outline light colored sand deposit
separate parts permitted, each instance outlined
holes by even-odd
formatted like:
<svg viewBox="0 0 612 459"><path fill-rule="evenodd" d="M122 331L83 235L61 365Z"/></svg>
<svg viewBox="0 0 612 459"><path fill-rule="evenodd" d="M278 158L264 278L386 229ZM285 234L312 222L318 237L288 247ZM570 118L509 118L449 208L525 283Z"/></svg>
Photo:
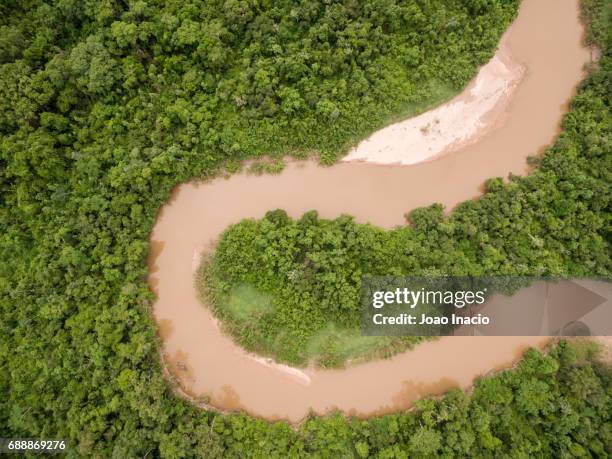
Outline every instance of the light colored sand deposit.
<svg viewBox="0 0 612 459"><path fill-rule="evenodd" d="M412 118L391 125L378 131L360 143L345 156L341 161L361 161L382 164L412 165L448 153L475 142L499 125L503 123L504 114L515 90L525 73L525 67L517 61L510 51L508 44L513 26L503 36L496 54L492 59L480 69L477 75L463 92L450 101L434 109Z"/></svg>

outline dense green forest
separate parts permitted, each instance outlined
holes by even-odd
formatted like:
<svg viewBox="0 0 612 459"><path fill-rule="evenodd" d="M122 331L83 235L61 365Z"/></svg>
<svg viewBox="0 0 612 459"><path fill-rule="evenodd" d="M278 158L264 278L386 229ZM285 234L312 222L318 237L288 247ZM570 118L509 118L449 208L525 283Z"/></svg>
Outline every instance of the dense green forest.
<svg viewBox="0 0 612 459"><path fill-rule="evenodd" d="M200 410L173 395L160 367L156 329L150 313L153 297L146 284L148 239L157 211L175 185L192 177L211 176L245 158L270 153L319 151L323 160L332 161L347 145L396 116L414 112L456 92L491 55L501 32L516 12L517 1L493 0L445 1L440 0L307 2L261 1L190 2L6 0L0 4L0 370L0 431L3 437L68 438L71 457L318 457L497 456L610 456L610 371L587 358L584 351L563 344L546 357L532 351L518 369L481 381L471 396L454 391L443 400L422 402L418 411L360 421L339 416L309 419L296 430L285 423L270 423L243 415L221 415ZM489 183L504 215L480 209L501 226L515 211L515 195L544 200L563 219L549 219L565 237L547 241L540 226L550 222L536 219L525 259L560 272L609 272L604 210L609 204L610 142L610 70L609 25L601 20L605 0L591 0L584 3L594 24L590 38L604 48L601 67L583 86L565 122L565 134L543 160L537 178L503 187L499 181ZM414 213L415 235L429 224L440 234L451 227L436 208ZM489 250L486 255L458 257L470 270L503 257ZM467 224L467 247L487 234ZM415 267L453 266L453 262L415 260ZM462 215L479 212L468 202Z"/></svg>

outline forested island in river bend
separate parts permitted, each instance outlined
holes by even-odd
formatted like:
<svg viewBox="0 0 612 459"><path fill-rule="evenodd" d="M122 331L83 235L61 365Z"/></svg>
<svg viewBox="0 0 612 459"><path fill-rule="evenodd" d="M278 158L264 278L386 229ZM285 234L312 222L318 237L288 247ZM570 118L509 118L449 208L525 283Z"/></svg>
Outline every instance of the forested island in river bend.
<svg viewBox="0 0 612 459"><path fill-rule="evenodd" d="M458 92L491 56L500 36L517 12L518 0L317 2L57 1L5 1L0 7L0 227L0 432L4 438L67 438L67 457L493 457L605 457L612 454L611 372L591 342L559 343L544 354L531 349L516 368L479 380L471 392L452 391L442 398L419 401L416 410L361 420L340 414L327 417L312 416L297 425L200 409L174 393L160 363L160 341L150 309L155 297L147 285L149 236L159 210L178 183L236 170L245 158L319 153L322 162L332 163L356 141L393 119L417 113ZM588 25L587 41L600 49L601 57L579 89L558 140L537 162L537 171L529 177L489 181L484 198L464 204L446 218L438 205L411 213L411 225L391 231L354 223L348 216L330 222L310 213L297 222L275 211L262 220L242 222L225 232L211 263L225 290L252 288L250 294L292 305L299 293L292 286L280 297L277 277L304 266L305 259L321 260L320 288L305 275L302 287L328 302L338 325L351 325L355 281L347 273L383 270L379 256L390 257L386 269L463 273L500 272L610 275L611 74L609 1L582 0L582 11ZM265 228L272 249L297 248L295 255L264 258L256 241ZM236 250L248 251L260 265L239 267L231 259ZM280 356L289 361L303 361L303 340ZM324 325L313 307L313 325L301 331L306 338ZM292 322L281 316L279 323L261 329L272 336ZM323 354L332 366L345 358L333 353ZM341 251L337 269L324 262ZM409 257L393 248L405 241Z"/></svg>

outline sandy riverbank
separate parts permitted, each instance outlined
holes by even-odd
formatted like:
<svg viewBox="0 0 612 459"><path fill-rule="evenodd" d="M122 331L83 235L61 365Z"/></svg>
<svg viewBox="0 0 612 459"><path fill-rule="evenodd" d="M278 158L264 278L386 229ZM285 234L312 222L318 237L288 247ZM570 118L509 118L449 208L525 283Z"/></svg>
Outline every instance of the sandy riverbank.
<svg viewBox="0 0 612 459"><path fill-rule="evenodd" d="M411 165L435 158L452 152L474 143L504 123L505 115L514 93L524 76L526 67L518 61L509 44L515 27L511 26L503 36L494 57L480 69L473 81L457 96L450 101L420 115L394 124L378 131L360 143L345 156L342 161L360 161L379 164Z"/></svg>

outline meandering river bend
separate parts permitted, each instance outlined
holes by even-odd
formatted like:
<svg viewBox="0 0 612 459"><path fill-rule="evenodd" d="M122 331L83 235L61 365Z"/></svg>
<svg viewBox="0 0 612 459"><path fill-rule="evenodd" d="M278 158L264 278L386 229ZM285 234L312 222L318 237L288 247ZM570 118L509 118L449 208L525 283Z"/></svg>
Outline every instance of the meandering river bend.
<svg viewBox="0 0 612 459"><path fill-rule="evenodd" d="M440 202L450 209L458 203L478 196L486 178L527 173L526 157L542 151L557 135L561 118L589 59L589 51L581 45L583 30L578 18L578 0L524 0L517 19L508 33L507 46L514 59L525 68L524 75L497 121L473 143L434 160L406 167L342 162L331 167L321 167L313 162L293 162L279 175L251 176L239 174L202 183L188 183L178 187L170 200L161 210L151 237L149 284L157 296L154 313L163 343L163 352L168 371L177 379L182 391L195 398L206 397L211 406L225 410L241 409L264 418L298 421L311 410L322 414L336 408L350 414L366 416L406 409L418 398L441 393L453 387L468 387L479 375L506 367L518 358L526 347L544 343L542 337L449 337L426 343L393 358L353 366L343 370L295 369L272 363L245 352L222 333L208 310L197 299L192 279L202 251L228 226L245 218L261 218L269 209L282 208L294 217L315 208L322 217L334 218L344 213L354 215L357 220L389 228L404 223L404 214L414 208Z"/></svg>

